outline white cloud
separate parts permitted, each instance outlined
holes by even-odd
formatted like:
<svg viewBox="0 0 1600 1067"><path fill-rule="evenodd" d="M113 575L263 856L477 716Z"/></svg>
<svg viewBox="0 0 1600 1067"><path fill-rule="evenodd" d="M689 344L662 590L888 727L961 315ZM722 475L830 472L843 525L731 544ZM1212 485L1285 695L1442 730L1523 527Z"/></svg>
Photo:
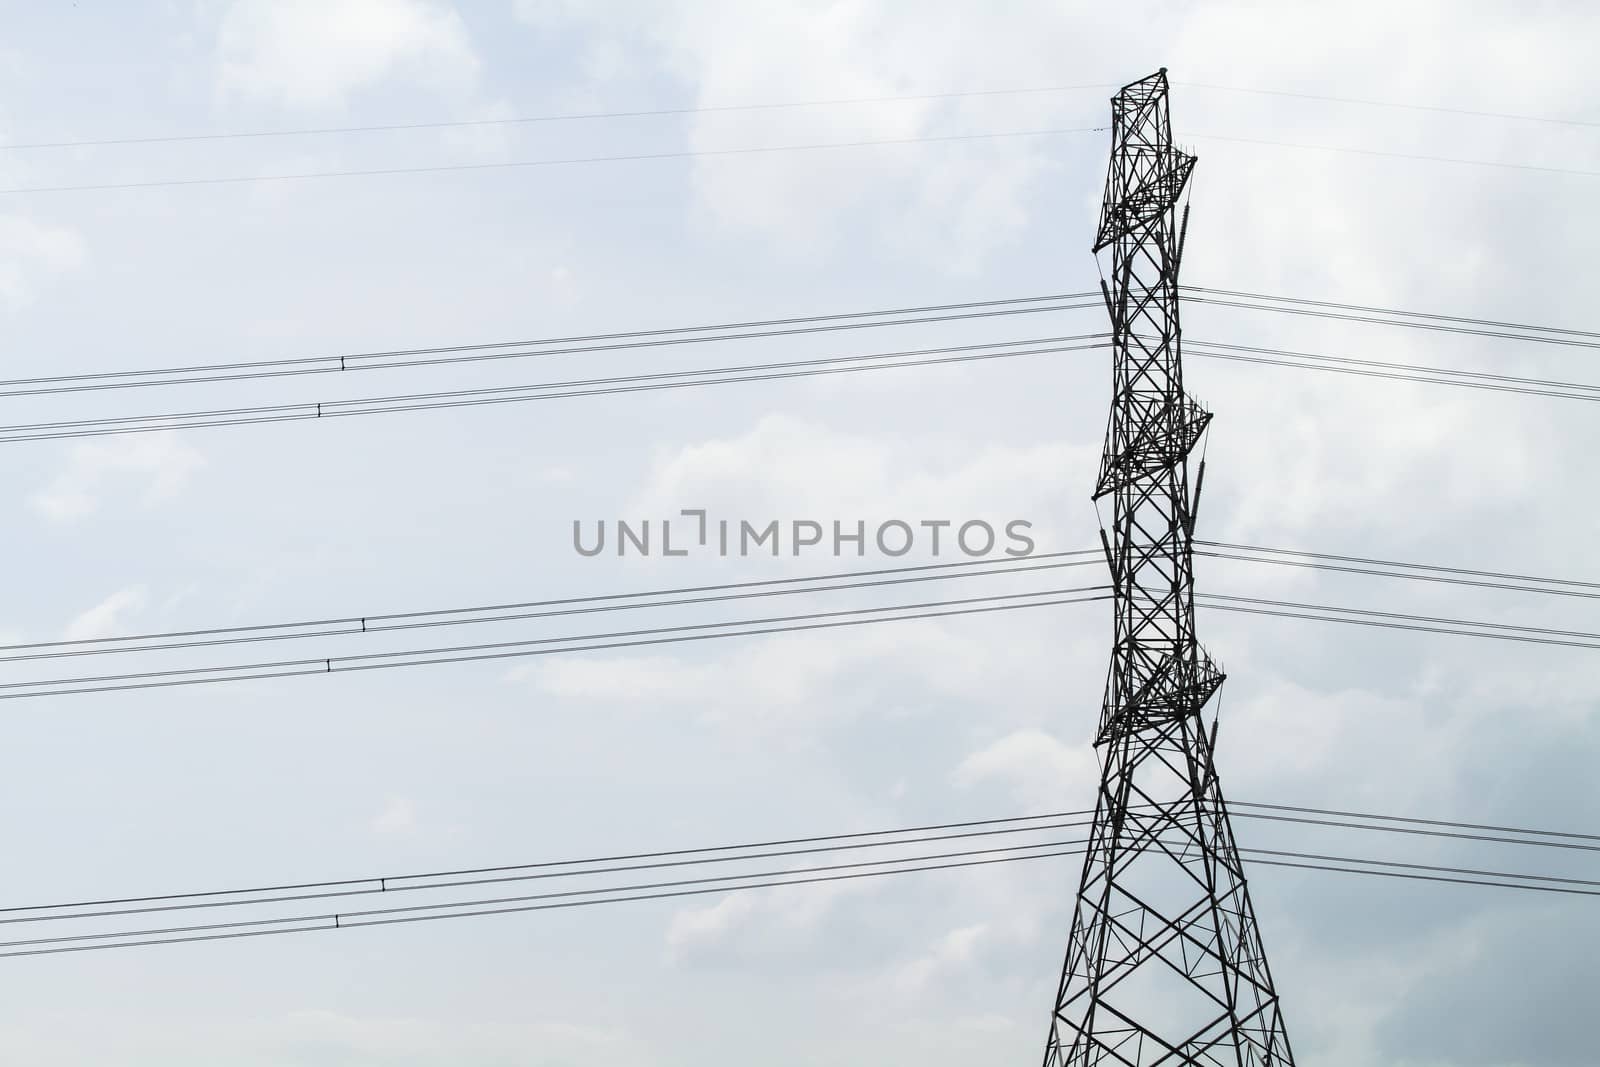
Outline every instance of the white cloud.
<svg viewBox="0 0 1600 1067"><path fill-rule="evenodd" d="M87 246L79 233L67 227L45 223L19 215L0 215L0 307L13 310L27 304L35 295L41 280L66 274L82 267L87 260Z"/></svg>
<svg viewBox="0 0 1600 1067"><path fill-rule="evenodd" d="M814 729L888 716L925 715L948 699L979 700L997 709L1002 725L1032 724L1060 710L1046 695L1061 671L1092 677L1101 672L1098 642L1045 637L1022 612L1006 620L931 619L716 642L672 654L554 657L512 669L511 680L529 680L550 697L661 712L679 708L704 724L801 736ZM1030 518L1039 551L1060 548L1062 496L1052 489L1075 470L1086 483L1093 469L1089 450L1052 443L1018 446L967 444L950 434L915 439L864 435L793 416L762 417L745 433L694 442L656 456L626 511L631 516L675 517L684 508L706 508L710 521L813 519L826 525L832 522L984 518L998 531L1012 516ZM946 582L884 590L869 603L919 603L1043 588L1069 588L1096 582L1095 567L1080 570L1019 573L1015 587ZM782 616L856 605L812 594L723 607L717 618ZM915 559L783 557L766 563L813 572L922 561L925 536ZM1006 627L1007 640L974 639L974 626ZM962 559L946 534L940 560Z"/></svg>
<svg viewBox="0 0 1600 1067"><path fill-rule="evenodd" d="M122 623L125 615L138 611L144 607L147 599L146 590L141 586L133 586L118 591L76 617L67 624L62 636L62 640L73 641L87 640L112 635L125 628Z"/></svg>
<svg viewBox="0 0 1600 1067"><path fill-rule="evenodd" d="M825 725L838 726L870 717L925 715L937 697L989 698L995 694L995 676L978 646L956 626L932 619L829 632L798 632L717 642L716 658L696 662L669 656L630 657L623 653L593 658L555 657L511 671L512 680L530 679L543 694L654 714L690 714L702 724L743 732L786 734L799 741ZM1006 680L1014 685L1036 676L1019 662L1017 672ZM809 600L793 611L827 610L833 604ZM1038 650L1020 640L1015 648L1019 661Z"/></svg>
<svg viewBox="0 0 1600 1067"><path fill-rule="evenodd" d="M395 835L407 833L415 828L417 823L415 807L410 800L402 797L390 797L371 823L371 828L374 833L382 835Z"/></svg>
<svg viewBox="0 0 1600 1067"><path fill-rule="evenodd" d="M958 519L983 518L1000 525L1014 517L1031 520L1040 551L1066 546L1054 542L1064 524L1059 521L1063 501L1055 486L1091 480L1096 458L1089 449L1051 441L1021 447L966 440L949 429L916 437L861 433L787 415L762 416L746 433L694 443L656 457L647 485L631 505L634 515L671 517L684 508L707 508L711 518L728 517L763 522L773 519L810 518L820 521Z"/></svg>
<svg viewBox="0 0 1600 1067"><path fill-rule="evenodd" d="M996 779L1009 787L1015 796L1031 810L1053 810L1093 795L1099 772L1094 750L1088 745L1070 746L1037 729L1024 729L1010 734L965 758L952 774L957 786L970 787Z"/></svg>
<svg viewBox="0 0 1600 1067"><path fill-rule="evenodd" d="M462 92L474 88L480 65L461 18L450 5L429 0L239 0L223 15L218 38L218 89L224 96L237 95L303 108L340 106L352 95L391 78L405 77L435 91Z"/></svg>
<svg viewBox="0 0 1600 1067"><path fill-rule="evenodd" d="M147 507L174 497L204 463L203 457L174 434L161 433L114 440L110 443L83 443L74 448L64 469L49 484L29 498L34 511L53 521L64 522L81 518L94 512L109 486L120 483L143 484L137 498Z"/></svg>
<svg viewBox="0 0 1600 1067"><path fill-rule="evenodd" d="M899 991L909 993L920 993L943 975L962 970L971 963L977 948L990 932L985 922L961 927L948 931L924 954L902 964L893 972L891 980Z"/></svg>
<svg viewBox="0 0 1600 1067"><path fill-rule="evenodd" d="M668 925L665 940L670 958L675 958L681 953L703 943L719 941L756 912L758 901L751 892L731 893L710 906L683 909L673 915Z"/></svg>
<svg viewBox="0 0 1600 1067"><path fill-rule="evenodd" d="M294 1012L266 1026L258 1044L278 1049L299 1062L308 1048L343 1054L325 1061L345 1063L520 1062L532 1051L540 1058L533 1062L603 1064L634 1063L640 1050L621 1032L554 1021L502 1024L427 1018L391 1018L349 1015L325 1010Z"/></svg>
<svg viewBox="0 0 1600 1067"><path fill-rule="evenodd" d="M784 955L792 957L828 951L823 926L836 916L842 902L882 892L878 879L812 883L801 887L738 891L706 906L684 908L673 914L664 939L668 963L683 965L734 958L750 960Z"/></svg>
<svg viewBox="0 0 1600 1067"><path fill-rule="evenodd" d="M517 12L540 29L568 30L579 23L610 47L586 43L589 56L614 56L623 49L632 65L650 65L691 85L700 106L910 96L994 85L993 55L1007 55L1009 85L1059 81L1060 60L1085 20L1040 2L1017 3L1033 24L1023 41L1011 36L1010 19L974 20L959 0L933 0L910 9L851 0L762 5L716 0L690 4L622 3L579 4L557 0L521 0ZM697 207L716 225L763 241L764 250L815 255L864 227L904 256L935 260L951 272L972 272L1030 222L1028 192L1054 168L1049 138L1016 138L941 144L908 144L721 159L705 156L692 164ZM696 150L866 140L903 140L952 134L1079 125L1064 119L1079 106L1070 96L1044 94L1007 97L1003 112L984 100L909 100L843 106L701 113L688 118L688 145Z"/></svg>

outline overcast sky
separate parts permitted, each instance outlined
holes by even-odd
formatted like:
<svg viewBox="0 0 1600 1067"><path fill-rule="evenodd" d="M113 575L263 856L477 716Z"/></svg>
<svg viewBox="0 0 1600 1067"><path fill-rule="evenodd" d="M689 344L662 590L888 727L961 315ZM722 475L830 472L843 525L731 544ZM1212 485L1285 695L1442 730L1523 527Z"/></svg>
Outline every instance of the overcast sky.
<svg viewBox="0 0 1600 1067"><path fill-rule="evenodd" d="M456 128L0 152L0 350L5 378L494 341L1089 290L1106 133L219 185L25 194L14 189L696 151L1104 125L1110 86L1169 67L1177 138L1199 155L1183 278L1193 284L1594 329L1600 178L1303 149L1308 144L1600 171L1591 128L1228 92L1226 86L1600 121L1592 52L1600 21L1585 5L882 3L283 0L7 5L0 43L0 143L19 144L1071 86L1074 91ZM0 703L0 905L534 861L1089 806L1110 618L1097 604L622 652ZM1108 356L1092 351L970 365L379 417L4 446L0 640L10 643L421 609L823 572L832 560L580 558L571 548L572 520L663 517L691 507L744 519L1026 518L1042 552L1096 544L1091 489L1104 427ZM0 1060L33 1065L637 1065L1033 1063L1039 1058L1071 915L1076 859L851 884L352 931L0 961ZM1200 536L1226 541L1597 580L1596 420L1588 404L1195 360L1189 385L1215 412ZM1226 667L1218 758L1232 798L1593 831L1600 823L1600 659L1590 652L1202 613L1201 636ZM1600 906L1588 899L1255 867L1250 885L1300 1063L1422 1067L1592 1064ZM433 371L2 401L4 424L828 356L1105 329L1093 309L1051 318ZM1195 306L1187 337L1592 381L1581 352ZM1201 560L1202 589L1593 630L1593 611L1526 598ZM1583 856L1239 824L1240 841L1600 878ZM642 625L762 614L737 607L656 615ZM437 644L427 632L359 650Z"/></svg>

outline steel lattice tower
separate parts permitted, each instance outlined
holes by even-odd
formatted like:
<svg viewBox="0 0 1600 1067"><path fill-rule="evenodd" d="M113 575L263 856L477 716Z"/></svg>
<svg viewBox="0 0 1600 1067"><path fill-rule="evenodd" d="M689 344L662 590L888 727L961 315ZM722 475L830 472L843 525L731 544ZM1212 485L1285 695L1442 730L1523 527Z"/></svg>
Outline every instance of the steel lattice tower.
<svg viewBox="0 0 1600 1067"><path fill-rule="evenodd" d="M1114 646L1096 744L1102 755L1102 780L1044 1061L1046 1067L1177 1064L1283 1067L1293 1060L1214 765L1215 723L1208 734L1200 712L1225 677L1196 640L1191 542L1204 462L1200 463L1190 497L1190 455L1211 418L1184 390L1180 346L1178 274L1188 216L1176 209L1196 159L1172 146L1165 69L1123 88L1113 97L1113 148L1094 252L1111 249L1110 281L1102 282L1114 338L1113 402L1094 499L1113 498L1113 530L1102 533L1114 585Z"/></svg>

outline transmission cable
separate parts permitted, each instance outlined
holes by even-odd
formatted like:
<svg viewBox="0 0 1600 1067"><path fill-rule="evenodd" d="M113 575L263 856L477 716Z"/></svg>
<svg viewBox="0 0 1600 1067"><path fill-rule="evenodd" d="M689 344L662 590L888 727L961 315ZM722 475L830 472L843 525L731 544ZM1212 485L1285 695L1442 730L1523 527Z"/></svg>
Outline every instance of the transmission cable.
<svg viewBox="0 0 1600 1067"><path fill-rule="evenodd" d="M1085 586L910 604L889 605L758 619L731 620L675 626L336 656L0 683L0 700L96 693L236 681L246 681L616 649L894 621L900 621L1110 600L1109 586ZM1429 616L1221 594L1196 594L1196 604L1214 610L1583 649L1600 649L1600 633ZM839 618L874 615L886 612L916 612L912 614L875 618Z"/></svg>
<svg viewBox="0 0 1600 1067"><path fill-rule="evenodd" d="M748 873L723 874L661 881L520 894L483 899L412 904L311 915L229 920L173 927L59 935L0 941L0 950L32 949L41 946L88 942L114 942L119 939L283 926L290 923L333 922L337 927L367 925L363 920L402 915L418 916L554 900L568 900L714 884L721 890L740 888L751 879L771 879L888 867L875 873L911 873L963 865L903 866L1002 854L1013 860L1083 854L1086 838L926 854L888 859L872 859ZM1500 883L1510 887L1600 897L1600 880L1595 880L1293 851L1241 847L1240 854L1345 864L1362 864L1396 870L1462 875L1478 879L1517 879L1520 884ZM765 887L795 883L770 881L759 884Z"/></svg>
<svg viewBox="0 0 1600 1067"><path fill-rule="evenodd" d="M847 329L920 324L1102 307L1100 291L1084 291L780 318L446 346L419 347L281 359L204 364L0 380L0 396L47 395L86 390L273 377L265 371L287 369L287 373L325 373L337 370L372 369L428 365L449 360L410 359L521 348L541 351L511 354L515 357L549 354L549 346L570 346L573 353L651 347L657 344L609 346L601 343L661 339L659 345L693 344L717 339L690 335L736 331L773 331L756 333L741 332L727 339L754 339ZM1402 316L1451 325L1428 326L1454 332L1458 326L1495 327L1600 340L1600 332L1516 323L1206 287L1184 286L1182 291L1299 306L1294 313L1317 315L1323 311L1368 313L1366 320L1394 325L1417 325L1374 316ZM1395 370L1442 375L1459 375L1511 383L1594 390L1600 386L1338 357L1190 339L1189 344ZM861 323L859 327L835 325L817 329L771 329L942 312L958 313L921 319ZM1291 310L1253 303L1229 305L1257 310ZM1032 309L1015 306L1053 303L1064 306ZM179 381L127 381L140 378L168 379L184 375ZM235 376L222 376L229 371L244 372Z"/></svg>
<svg viewBox="0 0 1600 1067"><path fill-rule="evenodd" d="M455 129L725 113L951 99L1051 94L1090 89L1116 89L1115 83L1082 84L801 100L794 101L690 106L592 112L576 112L466 120L432 121L253 131L235 131L76 140L42 141L0 144L0 151L139 145L350 134L357 133Z"/></svg>
<svg viewBox="0 0 1600 1067"><path fill-rule="evenodd" d="M1086 340L1106 335L1089 334L1058 339L1060 343L1084 340L1082 344L1050 343L1040 345L1038 340L905 351L748 366L736 374L714 368L572 382L553 382L374 397L340 401L310 402L144 416L91 419L0 426L0 442L60 440L184 429L310 421L376 414L462 408L557 399L602 396L927 366L975 363L1037 355L1107 348L1108 341ZM970 354L905 358L923 352L961 352Z"/></svg>
<svg viewBox="0 0 1600 1067"><path fill-rule="evenodd" d="M1284 549L1273 549L1260 546L1196 539L1195 544L1213 548L1253 552L1264 552L1298 556L1320 561L1331 561L1440 572L1451 574L1580 587L1590 589L1600 589L1600 582L1536 576L1517 573L1499 572L1433 564L1410 563L1366 557Z"/></svg>
<svg viewBox="0 0 1600 1067"><path fill-rule="evenodd" d="M67 193L183 187L222 186L257 183L337 178L388 176L452 172L492 171L513 169L709 158L727 158L755 155L893 146L1049 137L1107 130L1105 126L974 132L970 133L713 149L697 149L521 160L246 175L0 188L0 195Z"/></svg>
<svg viewBox="0 0 1600 1067"><path fill-rule="evenodd" d="M384 614L83 639L0 645L0 663L7 663L95 655L149 652L328 636L346 636L393 631L711 603L781 595L799 595L1097 565L1100 557L1102 550L1097 548L1005 559L979 559L956 562L863 570L781 579L765 579L707 585ZM912 576L831 584L818 584L848 578L876 577L885 575Z"/></svg>
<svg viewBox="0 0 1600 1067"><path fill-rule="evenodd" d="M1531 122L1579 127L1600 127L1600 122L1559 117L1469 109L1402 102L1352 98L1296 91L1224 85L1200 82L1174 81L1173 86L1243 94L1259 95L1379 108L1408 110L1424 112Z"/></svg>
<svg viewBox="0 0 1600 1067"><path fill-rule="evenodd" d="M1592 402L1600 401L1600 386L1586 383L1517 378L1469 371L1330 356L1277 349L1199 341L1185 347L1184 356L1315 371L1479 390L1493 392ZM1537 383L1526 386L1499 383L1519 380ZM1267 358L1270 354L1285 358Z"/></svg>
<svg viewBox="0 0 1600 1067"><path fill-rule="evenodd" d="M1097 293L1083 292L725 323L581 335L266 360L35 377L0 381L0 397L50 395L103 390L255 379L356 370L391 369L486 360L617 351L733 340L749 340L891 326L917 325L1102 307ZM449 356L460 353L481 353L457 358L409 358ZM1096 300L1082 304L1061 303L1095 296ZM896 319L890 316L930 316Z"/></svg>
<svg viewBox="0 0 1600 1067"><path fill-rule="evenodd" d="M1600 331L1571 329L1531 324L1357 304L1198 286L1182 285L1179 290L1186 293L1195 293L1305 306L1342 312L1358 312L1374 315L1400 316L1470 326L1558 334L1600 340Z"/></svg>
<svg viewBox="0 0 1600 1067"><path fill-rule="evenodd" d="M1454 334L1592 349L1600 349L1600 340L1592 340L1593 335L1587 331L1571 331L1540 327L1524 328L1545 331L1540 333L1488 329L1445 321L1412 320L1376 315L1330 310L1324 307L1300 306L1279 306L1259 300L1224 299L1214 296L1191 294L1182 297L1188 302L1234 308L1398 327ZM1551 336L1558 333L1572 336Z"/></svg>
<svg viewBox="0 0 1600 1067"><path fill-rule="evenodd" d="M1600 177L1600 170L1593 170L1447 156L1296 142L1288 142L1268 139L1201 133L1187 133L1185 137L1208 140L1382 158L1473 166L1499 169L1592 177Z"/></svg>
<svg viewBox="0 0 1600 1067"><path fill-rule="evenodd" d="M1121 88L1116 82L991 89L740 104L707 105L590 112L574 112L486 119L421 121L329 127L157 135L88 139L22 142L0 145L0 150L8 151L162 144L405 131L476 128L653 117L662 117L935 100L1051 94L1084 90ZM1600 123L1577 119L1341 97L1293 91L1174 80L1175 86L1233 93L1272 96L1352 105L1596 128Z"/></svg>
<svg viewBox="0 0 1600 1067"><path fill-rule="evenodd" d="M1196 594L1196 603L1213 610L1398 630L1491 639L1538 645L1600 650L1600 633L1594 633L1466 620L1448 619L1371 610L1213 594Z"/></svg>
<svg viewBox="0 0 1600 1067"><path fill-rule="evenodd" d="M1103 349L1111 346L1102 333L827 358L598 378L340 400L22 424L0 425L0 443L72 439L174 430L311 421L345 417L635 393L948 364L983 364L1002 359ZM1299 359L1393 367L1397 374L1345 366L1313 364L1248 355L1249 346L1231 346L1231 352L1198 347L1188 353L1198 357L1479 389L1498 392L1590 401L1600 399L1600 386L1562 381L1560 389L1514 387L1485 381L1446 380L1407 371L1491 378L1470 373L1289 352L1281 353ZM960 352L969 354L910 358L924 353Z"/></svg>
<svg viewBox="0 0 1600 1067"><path fill-rule="evenodd" d="M776 870L478 899L260 919L248 919L158 928L19 939L0 943L0 956L10 957L200 941L328 929L338 929L682 897L970 867L1083 854L1087 841L1071 840ZM1257 857L1252 864L1595 897L1600 895L1600 881L1284 850L1240 848L1241 854Z"/></svg>
<svg viewBox="0 0 1600 1067"><path fill-rule="evenodd" d="M280 678L628 648L790 632L1086 603L1110 598L1103 585L909 604L880 606L758 619L734 620L614 632L574 635L377 653L92 676L0 683L0 700ZM857 618L886 612L915 612L876 618Z"/></svg>
<svg viewBox="0 0 1600 1067"><path fill-rule="evenodd" d="M1006 558L988 558L735 582L475 605L239 625L0 645L0 664L128 653L155 653L306 638L343 637L409 630L659 608L669 608L767 597L833 592L1091 566L1100 564L1102 549L1079 549ZM1363 557L1197 540L1197 556L1315 570L1565 597L1600 598L1600 583ZM1539 633L1548 637L1593 637L1588 633L1443 619L1427 616L1398 616L1361 609L1217 596L1218 600L1284 608L1384 616L1403 621ZM5 684L18 689L47 684L43 681ZM311 657L301 664L328 664L328 657ZM1541 585L1517 584L1481 579L1509 579Z"/></svg>
<svg viewBox="0 0 1600 1067"><path fill-rule="evenodd" d="M197 891L0 908L0 926L302 902L307 900L404 893L496 884L744 862L755 860L996 837L1089 826L1092 809L973 820L883 830L790 838L742 844L630 853L571 860L485 866L396 875L266 885L225 890ZM1289 805L1232 802L1229 807L1262 810L1233 811L1234 818L1258 819L1320 827L1538 847L1600 852L1600 835L1330 810ZM1522 836L1488 836L1470 830L1489 830ZM1540 880L1563 881L1555 877L1526 875ZM1134 804L1133 809L1151 809L1151 804ZM1312 816L1350 816L1332 820Z"/></svg>

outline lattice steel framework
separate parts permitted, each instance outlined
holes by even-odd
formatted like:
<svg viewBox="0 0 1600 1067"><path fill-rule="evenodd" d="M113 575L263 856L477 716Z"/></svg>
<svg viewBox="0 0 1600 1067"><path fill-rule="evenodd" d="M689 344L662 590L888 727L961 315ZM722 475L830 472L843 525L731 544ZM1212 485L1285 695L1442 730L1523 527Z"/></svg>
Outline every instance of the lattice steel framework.
<svg viewBox="0 0 1600 1067"><path fill-rule="evenodd" d="M1225 677L1196 639L1193 598L1192 537L1205 461L1200 462L1190 496L1190 456L1211 418L1183 389L1177 278L1188 216L1177 207L1196 160L1172 146L1165 69L1123 88L1113 98L1113 148L1094 252L1111 251L1110 280L1102 283L1114 335L1113 398L1104 455L1093 497L1113 499L1112 532L1102 531L1114 587L1114 647L1096 743L1104 761L1096 812L1044 1060L1046 1066L1194 1064L1257 1067L1292 1065L1292 1056L1213 761L1215 721L1208 735L1200 712Z"/></svg>

